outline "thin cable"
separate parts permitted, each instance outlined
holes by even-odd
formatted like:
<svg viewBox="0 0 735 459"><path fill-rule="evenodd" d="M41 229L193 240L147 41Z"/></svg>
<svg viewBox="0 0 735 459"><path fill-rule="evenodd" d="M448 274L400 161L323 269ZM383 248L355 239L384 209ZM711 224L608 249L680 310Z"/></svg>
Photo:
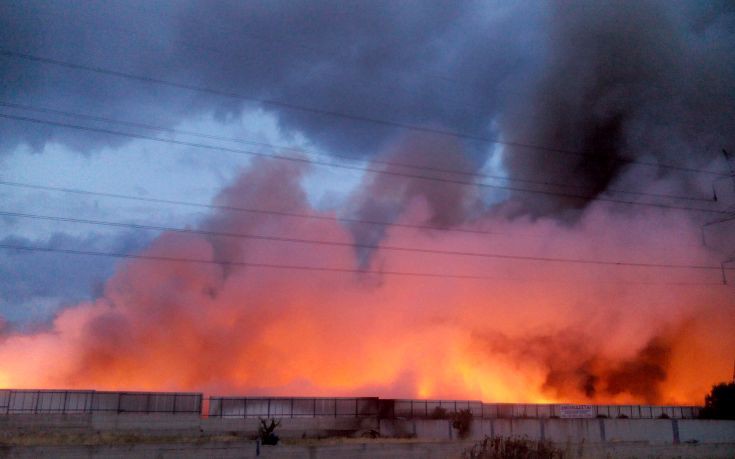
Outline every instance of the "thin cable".
<svg viewBox="0 0 735 459"><path fill-rule="evenodd" d="M721 271L721 266L688 264L651 263L553 257L525 256L521 255L429 249L375 244L367 244L264 235L213 231L154 225L95 220L1 211L0 215L4 216L61 222L76 223L103 226L120 227L159 231L165 231L223 237L293 243L351 248L359 248L440 255L462 256L525 261L582 264L628 267L675 269L711 270Z"/></svg>
<svg viewBox="0 0 735 459"><path fill-rule="evenodd" d="M652 207L676 210L694 211L707 213L722 214L726 213L725 211L655 203L641 202L601 197L580 195L542 190L534 190L508 186L479 183L436 177L430 177L399 172L318 161L306 158L299 158L210 145L129 133L124 132L32 118L28 117L4 114L0 114L0 118L3 118L48 125L127 137L185 146L205 149L214 151L269 158L321 166L400 177L475 187L499 189L518 192L547 195L587 201L592 200L624 205Z"/></svg>
<svg viewBox="0 0 735 459"><path fill-rule="evenodd" d="M510 141L506 141L465 133L441 129L426 127L360 115L334 111L274 100L254 97L232 92L145 76L128 73L97 66L91 66L13 51L0 49L0 55L46 64L134 80L142 82L155 84L255 102L261 104L319 115L341 118L418 132L428 133L508 146L575 156L603 158L617 162L657 168L664 168L686 172L723 176L723 173L674 165L621 158L578 151Z"/></svg>
<svg viewBox="0 0 735 459"><path fill-rule="evenodd" d="M153 203L157 204L176 205L230 212L250 213L257 215L266 215L291 218L310 219L341 223L357 224L381 226L387 226L394 228L465 234L520 237L529 238L544 238L546 235L525 233L496 231L477 229L453 228L430 225L408 224L393 222L320 215L258 209L174 200L102 192L15 182L0 180L0 186L7 186L11 187L82 195ZM692 247L701 247L701 245L690 245Z"/></svg>
<svg viewBox="0 0 735 459"><path fill-rule="evenodd" d="M220 136L177 129L137 122L133 122L42 107L36 107L22 104L0 101L0 106L41 113L50 114L115 124L149 130L166 132L215 140L234 142L243 144L264 146L269 148L293 151L299 153L303 152L315 156L329 159L333 157L354 161L360 159L351 156L335 154L325 155L297 148L244 139ZM447 173L477 178L485 178L510 182L517 182L543 186L549 186L582 190L590 190L590 187L519 178L509 177L433 167L400 162L377 159L371 159L370 163L401 167L434 172ZM707 202L713 202L713 198L706 198L654 193L633 191L611 188L606 188L604 193L614 193L692 201Z"/></svg>
<svg viewBox="0 0 735 459"><path fill-rule="evenodd" d="M403 228L477 234L493 235L506 234L500 232L485 230L478 230L455 228L448 228L430 225L418 225L397 223L385 221L348 218L344 217L332 217L319 215L249 208L211 204L197 203L188 201L174 200L127 195L70 188L57 187L0 180L0 185L13 187L84 195L147 202L160 204L177 205L226 211L238 212L277 216L320 220L372 225L387 226Z"/></svg>
<svg viewBox="0 0 735 459"><path fill-rule="evenodd" d="M0 244L0 249L15 250L35 252L59 253L77 255L83 255L157 261L208 264L224 266L238 266L242 267L308 271L316 271L338 273L370 274L413 277L472 280L511 280L488 276L455 274L381 270L364 270L348 268L321 267L306 265L289 265L265 263L257 263L234 261L220 261L207 259L189 258L135 254L116 252L106 252L65 249L31 246L22 246L6 244ZM668 282L664 283L644 282L611 282L615 283L645 285L689 285L706 286L725 285L720 283L688 283ZM735 268L725 268L729 270Z"/></svg>

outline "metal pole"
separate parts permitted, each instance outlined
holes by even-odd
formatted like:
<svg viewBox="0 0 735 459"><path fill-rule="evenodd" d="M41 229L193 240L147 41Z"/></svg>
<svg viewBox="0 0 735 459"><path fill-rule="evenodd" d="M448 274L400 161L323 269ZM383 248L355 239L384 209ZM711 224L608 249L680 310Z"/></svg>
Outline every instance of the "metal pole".
<svg viewBox="0 0 735 459"><path fill-rule="evenodd" d="M65 414L66 412L66 407L68 395L68 391L65 391L64 394L62 409L62 414Z"/></svg>
<svg viewBox="0 0 735 459"><path fill-rule="evenodd" d="M294 416L294 398L291 398L290 402L291 408L291 418L295 417Z"/></svg>

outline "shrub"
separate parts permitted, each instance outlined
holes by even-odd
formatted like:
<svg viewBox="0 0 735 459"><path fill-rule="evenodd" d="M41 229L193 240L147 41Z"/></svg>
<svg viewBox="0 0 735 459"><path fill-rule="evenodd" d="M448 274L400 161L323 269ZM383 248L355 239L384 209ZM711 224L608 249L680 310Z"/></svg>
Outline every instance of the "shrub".
<svg viewBox="0 0 735 459"><path fill-rule="evenodd" d="M448 419L448 415L447 410L441 407L437 406L433 410L430 415L430 419Z"/></svg>
<svg viewBox="0 0 735 459"><path fill-rule="evenodd" d="M258 429L258 436L262 445L276 445L279 441L279 437L274 432L277 427L280 426L280 420L275 420L271 419L269 424L267 424L266 420L261 418L260 421L260 425Z"/></svg>
<svg viewBox="0 0 735 459"><path fill-rule="evenodd" d="M668 414L664 413L663 413L657 417L659 418L657 419L670 419L670 416Z"/></svg>
<svg viewBox="0 0 735 459"><path fill-rule="evenodd" d="M619 419L626 419L630 418L628 416L624 414L621 414L616 417Z"/></svg>
<svg viewBox="0 0 735 459"><path fill-rule="evenodd" d="M564 455L562 450L554 447L550 442L544 441L533 441L526 439L507 437L485 437L485 439L466 450L462 454L462 459L563 459Z"/></svg>
<svg viewBox="0 0 735 459"><path fill-rule="evenodd" d="M460 438L466 438L469 433L471 428L471 424L473 417L472 413L469 409L465 409L457 412L453 414L452 419L452 427L456 429Z"/></svg>
<svg viewBox="0 0 735 459"><path fill-rule="evenodd" d="M700 413L700 418L719 419L735 419L735 382L730 383L721 383L713 386L709 394L705 395L705 403L703 408Z"/></svg>

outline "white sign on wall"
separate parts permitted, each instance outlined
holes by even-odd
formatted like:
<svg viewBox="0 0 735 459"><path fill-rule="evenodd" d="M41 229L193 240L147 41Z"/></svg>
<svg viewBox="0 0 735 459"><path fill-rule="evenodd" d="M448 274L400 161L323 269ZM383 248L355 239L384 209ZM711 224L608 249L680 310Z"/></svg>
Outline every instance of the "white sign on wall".
<svg viewBox="0 0 735 459"><path fill-rule="evenodd" d="M560 405L560 418L594 418L595 414L593 405L575 405L570 404L566 405Z"/></svg>

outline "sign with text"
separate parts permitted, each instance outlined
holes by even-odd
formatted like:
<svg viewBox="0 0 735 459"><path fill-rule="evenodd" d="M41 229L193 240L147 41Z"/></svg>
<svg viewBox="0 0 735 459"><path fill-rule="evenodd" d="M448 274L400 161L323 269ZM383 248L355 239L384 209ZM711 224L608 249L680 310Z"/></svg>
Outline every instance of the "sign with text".
<svg viewBox="0 0 735 459"><path fill-rule="evenodd" d="M593 405L575 405L570 404L566 405L560 405L560 418L595 418L595 411Z"/></svg>

